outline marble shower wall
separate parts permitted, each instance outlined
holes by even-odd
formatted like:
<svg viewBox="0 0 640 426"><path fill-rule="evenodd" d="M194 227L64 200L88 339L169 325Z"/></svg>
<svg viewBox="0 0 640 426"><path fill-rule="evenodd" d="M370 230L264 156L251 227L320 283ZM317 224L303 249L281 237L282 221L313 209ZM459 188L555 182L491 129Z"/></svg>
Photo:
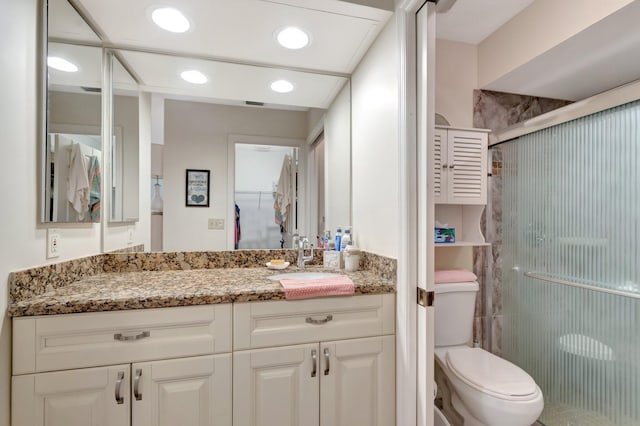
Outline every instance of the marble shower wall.
<svg viewBox="0 0 640 426"><path fill-rule="evenodd" d="M503 173L502 152L499 145L490 149L491 157L490 169L491 175L488 180L489 202L481 223L487 241L492 242L489 250L483 247L474 247L474 272L478 277L481 288L478 296L481 300L476 306L474 338L481 342L482 347L500 355L502 351L501 339L503 318L502 309L502 202ZM564 100L545 98L483 90L474 90L473 99L473 127L490 129L496 132L523 121L567 105L573 102ZM488 329L486 321L490 318L491 323ZM488 304L488 291L490 296L490 308ZM489 223L486 216L490 212ZM491 333L490 340L487 333Z"/></svg>

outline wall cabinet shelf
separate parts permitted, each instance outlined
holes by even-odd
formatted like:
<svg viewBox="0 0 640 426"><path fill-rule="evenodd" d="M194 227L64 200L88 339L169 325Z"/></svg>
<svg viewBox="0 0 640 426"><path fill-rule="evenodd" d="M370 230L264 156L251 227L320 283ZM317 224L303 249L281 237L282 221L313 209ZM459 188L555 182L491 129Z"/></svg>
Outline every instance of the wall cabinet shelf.
<svg viewBox="0 0 640 426"><path fill-rule="evenodd" d="M436 247L457 247L480 246L488 245L485 241L481 228L481 218L487 202L487 169L488 157L487 153L488 129L467 129L438 126L435 130L432 148L433 191L434 195L436 227L441 225L455 229L456 243L434 243Z"/></svg>

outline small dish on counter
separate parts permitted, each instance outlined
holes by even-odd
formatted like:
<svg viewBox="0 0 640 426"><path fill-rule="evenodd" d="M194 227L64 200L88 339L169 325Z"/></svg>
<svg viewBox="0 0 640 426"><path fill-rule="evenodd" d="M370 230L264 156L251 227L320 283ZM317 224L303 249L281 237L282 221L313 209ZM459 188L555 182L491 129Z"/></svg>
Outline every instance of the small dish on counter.
<svg viewBox="0 0 640 426"><path fill-rule="evenodd" d="M279 265L273 264L270 263L272 262L267 262L266 265L268 269L277 270L282 270L287 268L290 264L290 262L285 262L282 264L277 264Z"/></svg>

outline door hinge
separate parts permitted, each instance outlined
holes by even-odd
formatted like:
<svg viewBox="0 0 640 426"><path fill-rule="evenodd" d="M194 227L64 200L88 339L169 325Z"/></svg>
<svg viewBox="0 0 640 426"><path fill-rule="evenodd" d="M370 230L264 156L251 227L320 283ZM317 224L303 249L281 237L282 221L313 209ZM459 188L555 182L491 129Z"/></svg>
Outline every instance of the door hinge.
<svg viewBox="0 0 640 426"><path fill-rule="evenodd" d="M420 306L427 307L433 306L434 298L435 296L434 291L427 291L424 289L418 287L417 290L417 301Z"/></svg>

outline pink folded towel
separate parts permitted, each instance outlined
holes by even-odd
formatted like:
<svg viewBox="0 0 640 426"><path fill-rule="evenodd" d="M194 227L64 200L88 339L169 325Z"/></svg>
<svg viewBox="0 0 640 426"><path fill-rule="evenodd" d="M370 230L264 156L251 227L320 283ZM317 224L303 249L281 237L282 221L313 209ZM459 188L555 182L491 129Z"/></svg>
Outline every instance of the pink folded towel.
<svg viewBox="0 0 640 426"><path fill-rule="evenodd" d="M460 269L461 270L445 270L435 271L435 283L449 283L470 282L474 282L477 280L477 276L473 273L469 271Z"/></svg>
<svg viewBox="0 0 640 426"><path fill-rule="evenodd" d="M282 279L280 281L284 289L286 299L302 299L318 297L352 295L354 294L354 284L350 278L343 275L338 276L322 278L310 280Z"/></svg>

